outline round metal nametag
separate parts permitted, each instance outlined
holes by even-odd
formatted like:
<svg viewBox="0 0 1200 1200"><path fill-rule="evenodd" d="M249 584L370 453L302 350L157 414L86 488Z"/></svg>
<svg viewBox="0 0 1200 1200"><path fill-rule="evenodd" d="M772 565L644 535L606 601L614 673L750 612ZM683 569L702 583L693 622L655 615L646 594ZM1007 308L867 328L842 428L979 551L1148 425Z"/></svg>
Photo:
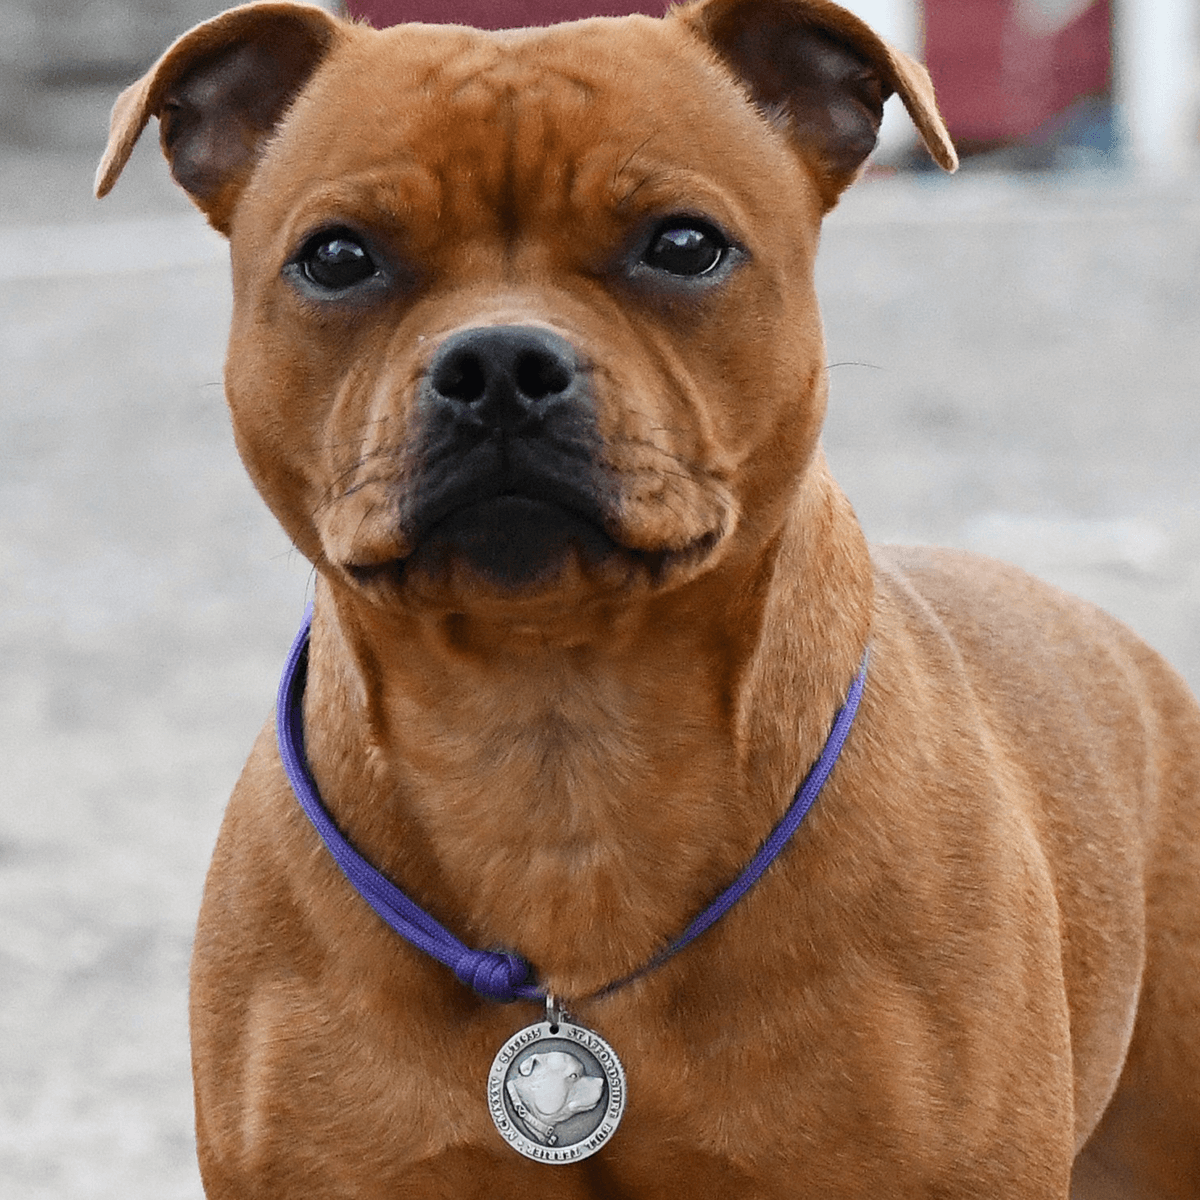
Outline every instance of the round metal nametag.
<svg viewBox="0 0 1200 1200"><path fill-rule="evenodd" d="M613 1136L622 1117L627 1097L623 1067L610 1045L598 1035L561 1017L529 1026L513 1036L497 1053L488 1077L488 1105L499 1133L513 1148L530 1159L552 1164L576 1162L595 1153Z"/></svg>

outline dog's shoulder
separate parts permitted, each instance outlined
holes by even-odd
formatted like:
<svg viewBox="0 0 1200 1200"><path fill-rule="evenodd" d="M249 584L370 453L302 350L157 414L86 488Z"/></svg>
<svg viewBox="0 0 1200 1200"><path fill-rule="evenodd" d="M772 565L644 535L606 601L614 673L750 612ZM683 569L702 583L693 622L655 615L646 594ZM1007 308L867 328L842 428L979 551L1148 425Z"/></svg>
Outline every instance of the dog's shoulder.
<svg viewBox="0 0 1200 1200"><path fill-rule="evenodd" d="M881 615L902 617L910 627L940 628L957 642L966 641L977 647L982 655L1011 652L1024 656L1079 654L1096 645L1119 647L1132 654L1152 653L1128 627L1090 602L1042 580L1015 566L983 555L955 549L920 545L873 545L871 551L875 572L876 606Z"/></svg>
<svg viewBox="0 0 1200 1200"><path fill-rule="evenodd" d="M872 546L876 592L872 666L882 675L887 657L904 659L916 671L907 678L935 678L1012 743L1034 736L1055 744L1070 743L1097 761L1140 756L1166 726L1178 724L1200 729L1200 714L1185 682L1165 660L1128 626L1084 599L1045 582L1012 565L965 551L919 546Z"/></svg>

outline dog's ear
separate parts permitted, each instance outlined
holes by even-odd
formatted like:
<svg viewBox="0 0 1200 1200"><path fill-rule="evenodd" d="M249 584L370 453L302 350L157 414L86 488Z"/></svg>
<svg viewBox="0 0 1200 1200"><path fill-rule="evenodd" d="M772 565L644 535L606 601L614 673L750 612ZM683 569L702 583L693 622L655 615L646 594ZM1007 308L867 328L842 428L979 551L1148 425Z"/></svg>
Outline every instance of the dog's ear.
<svg viewBox="0 0 1200 1200"><path fill-rule="evenodd" d="M888 45L857 17L827 0L700 0L675 10L674 15L706 41L770 119L784 122L791 136L817 159L827 208L853 179L876 143L884 101L894 93L900 96L937 164L949 172L957 167L957 155L936 106L932 82L923 66Z"/></svg>
<svg viewBox="0 0 1200 1200"><path fill-rule="evenodd" d="M263 143L339 36L340 24L321 8L303 4L264 2L237 7L191 30L172 45L146 75L119 96L112 112L109 141L96 176L96 195L102 197L111 190L151 116L159 118L161 145L175 179L219 231L228 234L233 208L254 167Z"/></svg>

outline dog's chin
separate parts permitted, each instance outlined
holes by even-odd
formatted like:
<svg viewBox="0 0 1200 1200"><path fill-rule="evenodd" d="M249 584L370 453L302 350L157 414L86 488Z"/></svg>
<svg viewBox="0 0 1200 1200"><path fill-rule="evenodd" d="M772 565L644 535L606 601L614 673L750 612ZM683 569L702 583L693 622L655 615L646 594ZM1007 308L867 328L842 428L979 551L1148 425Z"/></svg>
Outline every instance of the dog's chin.
<svg viewBox="0 0 1200 1200"><path fill-rule="evenodd" d="M700 568L720 538L715 534L678 549L649 550L629 548L617 540L599 521L560 505L522 496L508 495L466 505L412 536L407 556L376 563L347 565L347 572L360 587L382 599L400 593L411 600L458 605L471 599L513 601L538 599L556 594L571 595L618 592L640 583L654 590Z"/></svg>

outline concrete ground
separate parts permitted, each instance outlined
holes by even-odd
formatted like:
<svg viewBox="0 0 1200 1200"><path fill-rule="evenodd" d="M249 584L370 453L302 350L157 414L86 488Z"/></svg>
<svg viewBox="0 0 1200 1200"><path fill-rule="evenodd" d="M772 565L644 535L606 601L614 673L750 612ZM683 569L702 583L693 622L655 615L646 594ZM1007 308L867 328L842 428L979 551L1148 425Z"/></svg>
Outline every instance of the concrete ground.
<svg viewBox="0 0 1200 1200"><path fill-rule="evenodd" d="M219 382L229 299L223 248L171 188L153 150L142 146L112 200L98 206L87 194L97 145L77 154L0 156L0 352L4 377L0 419L0 1195L18 1200L199 1200L193 1150L185 1005L187 954L204 871L226 795L272 700L278 671L304 605L310 570L289 547L244 477L230 439ZM998 554L1096 599L1133 624L1200 687L1200 179L1161 185L1116 177L1011 177L889 178L860 185L828 223L820 267L834 389L826 443L835 469L872 537L946 542Z"/></svg>

